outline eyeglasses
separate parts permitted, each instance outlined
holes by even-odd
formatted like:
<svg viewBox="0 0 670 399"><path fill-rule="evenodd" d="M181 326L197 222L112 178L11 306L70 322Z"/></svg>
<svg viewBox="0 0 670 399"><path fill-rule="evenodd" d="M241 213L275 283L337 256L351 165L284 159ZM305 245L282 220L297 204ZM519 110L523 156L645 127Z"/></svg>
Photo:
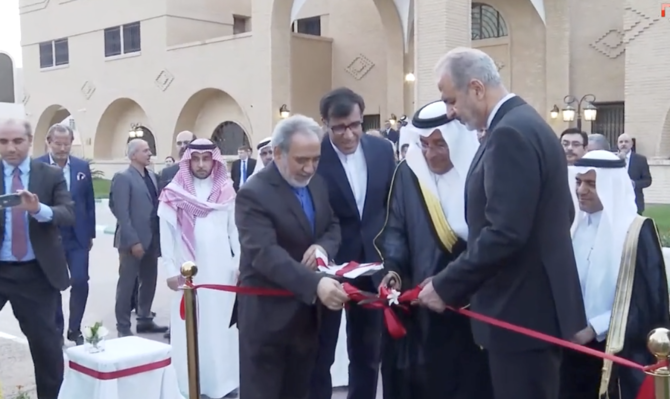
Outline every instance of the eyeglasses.
<svg viewBox="0 0 670 399"><path fill-rule="evenodd" d="M448 146L446 142L442 141L435 143L431 143L419 142L419 144L420 148L424 151L426 151L430 149L437 151L443 151L448 149Z"/></svg>
<svg viewBox="0 0 670 399"><path fill-rule="evenodd" d="M580 148L584 146L583 143L576 141L571 142L567 141L562 141L561 143L564 148Z"/></svg>
<svg viewBox="0 0 670 399"><path fill-rule="evenodd" d="M177 141L176 144L179 147L183 147L188 145L192 142L189 140L187 141Z"/></svg>
<svg viewBox="0 0 670 399"><path fill-rule="evenodd" d="M264 150L259 153L259 155L263 156L268 155L272 155L272 150Z"/></svg>
<svg viewBox="0 0 670 399"><path fill-rule="evenodd" d="M329 126L330 130L335 134L339 135L343 134L348 130L353 131L351 132L358 131L362 126L363 122L361 121L354 121L354 122L347 124L343 124L331 126Z"/></svg>

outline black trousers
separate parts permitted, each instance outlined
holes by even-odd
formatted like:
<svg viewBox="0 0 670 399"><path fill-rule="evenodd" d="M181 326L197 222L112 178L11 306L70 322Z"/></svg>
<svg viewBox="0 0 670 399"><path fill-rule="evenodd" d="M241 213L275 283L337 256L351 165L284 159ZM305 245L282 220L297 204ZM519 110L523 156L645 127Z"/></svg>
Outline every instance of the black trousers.
<svg viewBox="0 0 670 399"><path fill-rule="evenodd" d="M355 304L350 304L346 311L347 323L347 344L349 360L348 374L349 378L347 399L372 399L376 398L381 353L381 334L383 322L383 314L381 310L364 308ZM325 309L323 313L319 327L319 344L316 362L310 384L310 399L330 399L332 395L331 367L334 362L342 315L341 311L333 311Z"/></svg>
<svg viewBox="0 0 670 399"><path fill-rule="evenodd" d="M545 349L519 352L503 352L489 351L489 364L495 399L558 399L559 393L560 370L562 357L562 348L552 346Z"/></svg>
<svg viewBox="0 0 670 399"><path fill-rule="evenodd" d="M601 377L602 375L603 359L598 358L575 351L565 349L561 368L560 399L589 399L598 398ZM604 351L605 347L605 341L601 342L591 342L585 346L595 350Z"/></svg>
<svg viewBox="0 0 670 399"><path fill-rule="evenodd" d="M64 361L61 346L61 336L56 325L56 315L60 292L50 284L36 260L28 262L0 262L0 310L9 302L20 327L28 342L33 362L38 399L57 399L64 373Z"/></svg>

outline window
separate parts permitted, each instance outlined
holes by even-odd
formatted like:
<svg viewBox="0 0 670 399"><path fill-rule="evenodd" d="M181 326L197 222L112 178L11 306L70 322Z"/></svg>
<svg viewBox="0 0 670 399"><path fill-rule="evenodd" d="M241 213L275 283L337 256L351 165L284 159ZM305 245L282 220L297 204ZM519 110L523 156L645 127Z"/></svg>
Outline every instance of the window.
<svg viewBox="0 0 670 399"><path fill-rule="evenodd" d="M249 17L241 16L233 16L233 34L239 34L243 33L248 32L250 31L249 26Z"/></svg>
<svg viewBox="0 0 670 399"><path fill-rule="evenodd" d="M378 130L380 127L380 119L381 119L379 114L373 114L371 115L364 115L363 120L363 131L366 132L369 130Z"/></svg>
<svg viewBox="0 0 670 399"><path fill-rule="evenodd" d="M304 34L317 36L321 36L321 20L320 15L316 17L306 18L297 20L294 26L294 31Z"/></svg>
<svg viewBox="0 0 670 399"><path fill-rule="evenodd" d="M105 57L111 57L123 54L135 53L141 51L141 35L140 22L136 22L129 24L108 28L104 30L104 41Z"/></svg>
<svg viewBox="0 0 670 399"><path fill-rule="evenodd" d="M69 49L68 38L53 41L45 42L39 44L40 64L40 68L48 68L56 66L69 65Z"/></svg>
<svg viewBox="0 0 670 399"><path fill-rule="evenodd" d="M471 10L471 40L478 40L504 37L508 36L508 31L506 23L500 13L494 8L488 5L480 3L473 3Z"/></svg>
<svg viewBox="0 0 670 399"><path fill-rule="evenodd" d="M591 123L591 132L603 134L608 140L612 150L617 149L617 144L618 136L624 133L625 127L625 103L622 101L618 101L614 102L607 102L593 103L597 108L597 119Z"/></svg>

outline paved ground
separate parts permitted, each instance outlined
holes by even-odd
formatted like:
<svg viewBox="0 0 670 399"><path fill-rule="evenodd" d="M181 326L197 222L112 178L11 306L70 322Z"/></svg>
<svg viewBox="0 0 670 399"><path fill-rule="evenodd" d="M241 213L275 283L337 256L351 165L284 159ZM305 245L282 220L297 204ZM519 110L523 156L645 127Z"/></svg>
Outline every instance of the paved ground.
<svg viewBox="0 0 670 399"><path fill-rule="evenodd" d="M101 320L110 330L114 330L115 322L113 310L114 297L118 268L118 256L113 247L112 236L104 233L114 232L111 228L115 222L105 203L99 203L97 215L98 229L98 237L95 241L91 254L91 266L90 295L84 320L84 324L90 323ZM30 392L35 399L32 363L25 340L14 318L10 307L6 306L0 313L0 399L13 399L19 385L25 391ZM163 281L162 270L159 266L159 282L153 309L157 314L156 322L167 326L168 320L168 299L169 291L161 281ZM346 389L337 389L332 399L346 399ZM161 335L144 335L145 338L163 340ZM69 292L64 292L64 303L68 302Z"/></svg>

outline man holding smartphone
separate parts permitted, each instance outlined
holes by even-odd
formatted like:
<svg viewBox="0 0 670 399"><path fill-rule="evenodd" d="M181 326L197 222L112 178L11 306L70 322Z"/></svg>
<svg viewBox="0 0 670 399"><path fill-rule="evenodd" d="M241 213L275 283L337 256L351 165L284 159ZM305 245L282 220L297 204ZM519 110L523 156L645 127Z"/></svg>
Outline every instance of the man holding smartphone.
<svg viewBox="0 0 670 399"><path fill-rule="evenodd" d="M60 168L74 203L75 222L73 226L64 227L60 229L62 241L70 274L71 283L67 339L77 345L82 345L84 341L81 332L81 324L85 310L89 293L89 254L92 247L96 232L95 200L91 173L88 161L70 155L75 133L68 125L56 124L49 128L46 139L49 149L49 153L36 159L37 160ZM57 310L56 323L62 338L65 325L61 303Z"/></svg>
<svg viewBox="0 0 670 399"><path fill-rule="evenodd" d="M56 313L61 291L67 289L70 283L65 255L59 237L59 227L74 225L75 219L73 203L61 170L28 157L34 136L30 124L23 120L0 120L0 172L4 181L0 188L0 195L19 194L21 199L17 206L3 208L0 216L0 310L9 303L28 342L34 364L37 395L40 399L57 399L63 378L64 366L59 334L56 325Z"/></svg>

